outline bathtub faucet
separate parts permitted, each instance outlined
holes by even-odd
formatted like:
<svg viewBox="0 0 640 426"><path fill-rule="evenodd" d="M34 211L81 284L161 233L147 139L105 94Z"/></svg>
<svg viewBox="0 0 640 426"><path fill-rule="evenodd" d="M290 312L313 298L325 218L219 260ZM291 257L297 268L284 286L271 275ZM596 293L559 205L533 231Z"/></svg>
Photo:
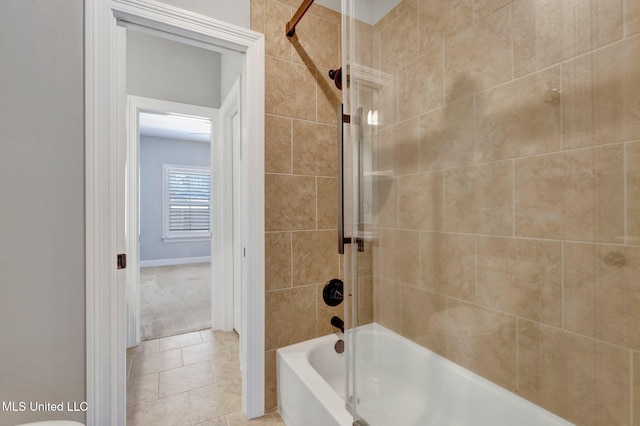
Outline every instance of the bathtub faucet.
<svg viewBox="0 0 640 426"><path fill-rule="evenodd" d="M344 332L344 321L338 317L337 316L333 316L331 319L331 325L340 329L343 334Z"/></svg>

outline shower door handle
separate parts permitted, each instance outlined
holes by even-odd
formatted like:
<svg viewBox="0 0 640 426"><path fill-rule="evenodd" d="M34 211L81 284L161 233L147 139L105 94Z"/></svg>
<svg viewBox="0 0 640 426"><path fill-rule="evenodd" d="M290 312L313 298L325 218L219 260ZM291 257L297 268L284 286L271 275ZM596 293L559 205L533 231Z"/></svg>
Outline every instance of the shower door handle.
<svg viewBox="0 0 640 426"><path fill-rule="evenodd" d="M344 244L358 243L358 252L364 252L364 239L361 237L345 237L344 214L344 124L356 124L358 127L358 151L357 149L358 160L357 165L353 166L357 167L358 185L358 198L359 202L358 211L359 215L358 224L358 231L361 236L363 232L362 201L362 183L361 179L362 167L362 124L361 120L362 112L362 108L359 108L356 116L352 118L349 114L344 114L343 104L338 105L338 129L337 133L338 137L337 149L338 169L338 250L339 254L344 254Z"/></svg>
<svg viewBox="0 0 640 426"><path fill-rule="evenodd" d="M345 238L344 233L344 160L343 156L344 148L344 123L350 123L350 115L344 115L343 104L339 104L337 110L337 143L338 189L338 250L339 254L344 254L344 244L351 244L351 238Z"/></svg>

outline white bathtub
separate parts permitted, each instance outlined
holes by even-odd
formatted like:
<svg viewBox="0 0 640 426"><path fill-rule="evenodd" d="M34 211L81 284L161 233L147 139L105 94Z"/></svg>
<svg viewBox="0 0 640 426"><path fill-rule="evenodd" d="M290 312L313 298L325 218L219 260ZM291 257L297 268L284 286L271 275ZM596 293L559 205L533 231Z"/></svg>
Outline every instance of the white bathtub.
<svg viewBox="0 0 640 426"><path fill-rule="evenodd" d="M409 425L450 426L529 426L570 425L572 424L395 333L377 324L370 324L357 329L358 384L357 388L358 412L371 426ZM334 345L340 336L334 334L288 346L277 351L278 386L278 408L287 426L351 426L354 420L345 407L345 357L335 353Z"/></svg>

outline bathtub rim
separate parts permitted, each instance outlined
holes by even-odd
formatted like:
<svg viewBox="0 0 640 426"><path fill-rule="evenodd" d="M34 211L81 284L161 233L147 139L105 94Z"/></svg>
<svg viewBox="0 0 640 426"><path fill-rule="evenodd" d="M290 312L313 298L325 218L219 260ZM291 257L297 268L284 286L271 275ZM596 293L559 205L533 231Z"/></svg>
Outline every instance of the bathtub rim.
<svg viewBox="0 0 640 426"><path fill-rule="evenodd" d="M347 409L345 401L336 391L320 374L309 361L309 352L314 348L323 345L331 344L340 339L345 339L341 332L327 335L301 342L277 349L276 354L277 377L280 378L280 362L286 363L292 369L298 373L297 376L306 386L310 392L320 403L329 416L333 418L337 424L351 426L353 422L353 418ZM283 418L286 416L286 411L282 410L281 403L280 386L277 386L278 405L278 409ZM346 379L346 360L345 362L345 381Z"/></svg>

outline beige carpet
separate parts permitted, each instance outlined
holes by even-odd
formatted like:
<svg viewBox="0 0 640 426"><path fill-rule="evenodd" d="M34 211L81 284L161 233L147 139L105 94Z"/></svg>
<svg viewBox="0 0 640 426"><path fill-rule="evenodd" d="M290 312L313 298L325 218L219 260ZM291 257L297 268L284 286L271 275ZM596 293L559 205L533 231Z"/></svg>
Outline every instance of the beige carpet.
<svg viewBox="0 0 640 426"><path fill-rule="evenodd" d="M211 268L210 263L140 268L140 279L141 339L146 340L160 338L208 328L211 328Z"/></svg>

